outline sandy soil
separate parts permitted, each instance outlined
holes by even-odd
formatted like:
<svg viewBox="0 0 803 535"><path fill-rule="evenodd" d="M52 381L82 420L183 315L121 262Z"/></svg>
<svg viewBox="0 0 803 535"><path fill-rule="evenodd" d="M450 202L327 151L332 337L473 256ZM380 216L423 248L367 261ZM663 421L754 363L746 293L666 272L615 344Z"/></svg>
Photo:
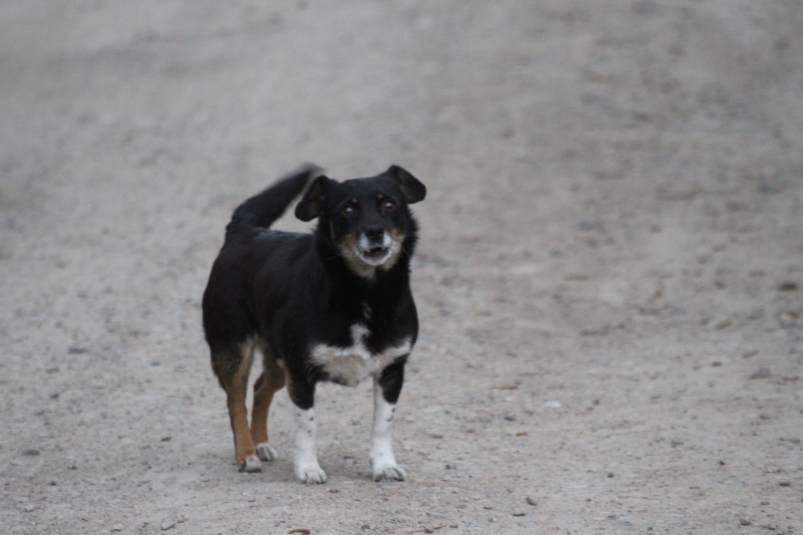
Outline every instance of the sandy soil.
<svg viewBox="0 0 803 535"><path fill-rule="evenodd" d="M0 10L0 533L288 533L302 527L314 533L802 533L803 520L803 4L798 0L613 0L329 2L157 1L126 2L4 0ZM405 483L373 483L369 475L370 386L320 388L320 459L331 480L324 486L304 487L293 480L286 394L271 419L281 458L259 475L237 473L223 393L213 377L200 325L199 301L231 211L240 201L305 161L315 161L335 177L367 176L399 163L426 182L431 195L416 209L423 231L413 279L423 328L402 396L395 434L397 456L410 475ZM306 229L287 217L279 228Z"/></svg>

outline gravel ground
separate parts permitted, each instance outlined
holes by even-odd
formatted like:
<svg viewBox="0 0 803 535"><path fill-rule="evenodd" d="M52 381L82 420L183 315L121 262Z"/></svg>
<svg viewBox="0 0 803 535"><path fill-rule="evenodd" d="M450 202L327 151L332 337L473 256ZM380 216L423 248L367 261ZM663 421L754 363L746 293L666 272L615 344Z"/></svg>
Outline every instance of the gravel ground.
<svg viewBox="0 0 803 535"><path fill-rule="evenodd" d="M329 2L3 0L0 11L0 534L106 533L279 534L307 528L312 534L433 533L803 533L803 4L798 0L610 0ZM237 473L224 395L213 376L200 324L200 297L231 211L242 200L307 160L339 178L374 175L397 162L428 184L429 197L415 209L423 229L413 279L422 326L399 407L395 436L397 457L410 476L404 483L373 483L367 454L372 405L369 385L319 388L320 461L330 478L324 486L303 486L293 480L287 394L277 396L272 437L282 456L258 475ZM286 216L277 227L300 231L308 227Z"/></svg>

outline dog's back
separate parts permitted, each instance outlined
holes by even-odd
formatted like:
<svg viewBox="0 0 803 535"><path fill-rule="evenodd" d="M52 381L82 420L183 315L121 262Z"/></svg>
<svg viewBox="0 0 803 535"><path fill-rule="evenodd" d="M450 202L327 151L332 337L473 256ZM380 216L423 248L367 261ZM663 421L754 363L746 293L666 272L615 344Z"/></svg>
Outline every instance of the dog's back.
<svg viewBox="0 0 803 535"><path fill-rule="evenodd" d="M318 168L310 165L298 172L281 180L240 204L234 211L226 229L224 246L214 264L203 299L203 323L206 339L212 350L214 368L221 382L226 381L231 373L231 363L223 370L215 357L221 350L241 344L257 330L258 326L252 313L252 290L250 286L256 266L268 261L280 242L291 240L311 241L311 236L273 231L265 232L286 210L292 202L303 190L311 178L319 172ZM249 306L242 306L242 302L248 302Z"/></svg>

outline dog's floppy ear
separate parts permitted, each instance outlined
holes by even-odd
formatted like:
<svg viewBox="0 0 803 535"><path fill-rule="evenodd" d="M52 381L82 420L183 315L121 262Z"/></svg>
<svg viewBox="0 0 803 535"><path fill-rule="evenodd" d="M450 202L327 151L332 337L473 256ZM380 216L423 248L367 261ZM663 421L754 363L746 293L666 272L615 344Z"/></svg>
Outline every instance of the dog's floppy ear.
<svg viewBox="0 0 803 535"><path fill-rule="evenodd" d="M298 204L295 209L295 216L300 220L306 222L310 221L319 216L322 211L326 196L326 192L330 183L333 181L324 175L320 175L311 184Z"/></svg>
<svg viewBox="0 0 803 535"><path fill-rule="evenodd" d="M422 183L410 173L404 169L396 165L392 165L387 172L396 180L407 203L412 204L422 201L426 195L426 186Z"/></svg>

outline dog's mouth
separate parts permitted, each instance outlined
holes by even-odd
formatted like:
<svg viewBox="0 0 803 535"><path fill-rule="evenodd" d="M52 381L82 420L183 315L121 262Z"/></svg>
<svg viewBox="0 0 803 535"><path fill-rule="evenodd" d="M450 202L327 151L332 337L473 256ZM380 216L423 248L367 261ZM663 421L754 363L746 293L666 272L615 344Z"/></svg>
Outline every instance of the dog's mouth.
<svg viewBox="0 0 803 535"><path fill-rule="evenodd" d="M378 266L383 264L391 256L392 250L390 246L381 245L368 248L363 248L358 245L356 248L358 256L369 265Z"/></svg>
<svg viewBox="0 0 803 535"><path fill-rule="evenodd" d="M361 261L371 266L377 267L382 265L390 259L394 251L394 242L389 233L385 232L381 237L370 239L363 234L357 241L354 248L355 252Z"/></svg>

